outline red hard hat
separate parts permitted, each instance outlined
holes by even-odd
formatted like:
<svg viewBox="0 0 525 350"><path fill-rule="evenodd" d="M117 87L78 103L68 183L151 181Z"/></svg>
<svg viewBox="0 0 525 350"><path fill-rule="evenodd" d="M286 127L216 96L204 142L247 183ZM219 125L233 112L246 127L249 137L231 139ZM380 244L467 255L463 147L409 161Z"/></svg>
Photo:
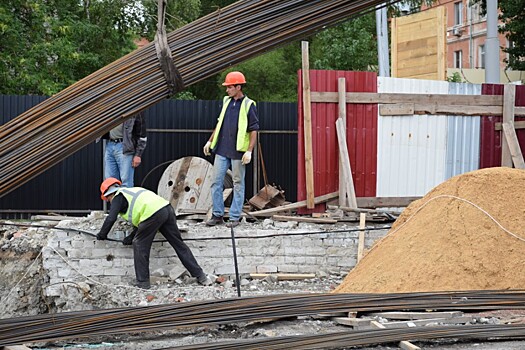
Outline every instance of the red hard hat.
<svg viewBox="0 0 525 350"><path fill-rule="evenodd" d="M115 178L111 177L109 177L102 182L100 187L101 195L101 199L105 201L109 199L106 197L110 194L115 192L115 190L108 193L108 191L111 187L115 185L119 186L123 185L121 181Z"/></svg>
<svg viewBox="0 0 525 350"><path fill-rule="evenodd" d="M245 84L246 82L244 75L240 72L236 71L234 71L229 73L226 75L225 82L221 85L226 86L242 84Z"/></svg>

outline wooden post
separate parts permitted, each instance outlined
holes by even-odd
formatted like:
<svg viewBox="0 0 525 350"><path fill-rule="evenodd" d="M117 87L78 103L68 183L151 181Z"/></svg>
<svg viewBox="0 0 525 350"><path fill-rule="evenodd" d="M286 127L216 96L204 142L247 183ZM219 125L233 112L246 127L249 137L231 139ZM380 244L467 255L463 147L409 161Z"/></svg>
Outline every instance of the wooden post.
<svg viewBox="0 0 525 350"><path fill-rule="evenodd" d="M340 159L342 160L342 165L344 180L345 190L347 194L349 205L350 207L357 208L357 200L355 194L351 168L348 152L346 140L346 129L344 128L342 119L338 119L336 122Z"/></svg>
<svg viewBox="0 0 525 350"><path fill-rule="evenodd" d="M507 84L504 86L503 109L503 124L507 123L511 129L514 129L514 115L515 93L515 85L511 84ZM505 142L505 134L503 131L501 139L502 154L501 159L501 166L512 167L512 157L509 146L508 142Z"/></svg>
<svg viewBox="0 0 525 350"><path fill-rule="evenodd" d="M307 208L311 209L315 207L314 201L315 195L314 188L313 165L312 142L311 110L311 97L310 90L309 67L308 41L302 41L302 77L303 87L302 92L303 96L304 130L305 165L306 184L307 204Z"/></svg>
<svg viewBox="0 0 525 350"><path fill-rule="evenodd" d="M346 132L346 82L345 78L338 78L338 120L343 120L344 129ZM345 183L345 178L343 175L343 161L340 154L339 159L339 206L348 206L349 202L347 198L347 195Z"/></svg>
<svg viewBox="0 0 525 350"><path fill-rule="evenodd" d="M359 231L358 248L357 257L357 262L359 263L363 256L364 251L365 239L365 232L364 230L366 226L366 213L360 213L360 220L359 229L361 229L361 231Z"/></svg>
<svg viewBox="0 0 525 350"><path fill-rule="evenodd" d="M516 132L514 127L508 123L503 123L502 126L507 145L508 145L512 159L515 168L520 169L525 169L525 163L523 155L521 151L519 143Z"/></svg>

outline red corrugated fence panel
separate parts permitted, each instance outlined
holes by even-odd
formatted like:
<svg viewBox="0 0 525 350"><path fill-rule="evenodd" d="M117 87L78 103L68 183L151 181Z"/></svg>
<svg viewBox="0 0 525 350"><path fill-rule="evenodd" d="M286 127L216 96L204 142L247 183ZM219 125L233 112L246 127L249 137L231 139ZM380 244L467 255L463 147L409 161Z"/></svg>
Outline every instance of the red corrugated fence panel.
<svg viewBox="0 0 525 350"><path fill-rule="evenodd" d="M501 151L502 131L495 131L495 123L502 123L502 116L489 116L481 118L480 157L480 168L497 167L501 166ZM503 95L504 85L500 84L482 84L482 95ZM516 86L516 101L515 106L525 106L525 86L521 85L522 86ZM521 149L525 151L525 129L517 129L516 131ZM516 117L515 121L525 120L523 117Z"/></svg>
<svg viewBox="0 0 525 350"><path fill-rule="evenodd" d="M376 195L377 152L377 104L346 104L347 121L347 130L346 135L356 195L360 197L372 197ZM311 104L312 124L312 136L315 197L338 191L338 146L335 122L338 117L338 103L319 103ZM346 78L346 92L377 92L377 73L369 72L337 71L329 70L310 70L310 86L312 92L338 92L338 78ZM302 89L302 71L298 71L298 100L298 178L297 201L306 200L306 187L304 141L304 124ZM324 210L324 205L319 205L314 211Z"/></svg>

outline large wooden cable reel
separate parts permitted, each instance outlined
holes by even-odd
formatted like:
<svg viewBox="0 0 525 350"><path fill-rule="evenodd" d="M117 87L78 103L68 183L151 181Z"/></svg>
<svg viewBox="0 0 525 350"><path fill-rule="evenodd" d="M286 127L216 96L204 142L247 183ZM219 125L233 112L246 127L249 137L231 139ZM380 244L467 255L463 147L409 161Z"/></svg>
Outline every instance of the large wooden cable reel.
<svg viewBox="0 0 525 350"><path fill-rule="evenodd" d="M212 206L212 195L211 190L213 170L213 165L205 159L198 157L188 156L175 161L168 166L159 180L158 189L157 191L158 195L170 201L177 215L186 214L206 214ZM227 171L223 184L225 189L233 187L231 171Z"/></svg>

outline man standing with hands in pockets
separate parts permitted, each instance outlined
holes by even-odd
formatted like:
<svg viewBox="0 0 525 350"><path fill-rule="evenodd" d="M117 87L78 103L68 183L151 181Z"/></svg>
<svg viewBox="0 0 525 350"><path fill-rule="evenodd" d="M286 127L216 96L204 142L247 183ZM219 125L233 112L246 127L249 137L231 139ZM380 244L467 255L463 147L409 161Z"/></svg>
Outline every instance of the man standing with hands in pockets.
<svg viewBox="0 0 525 350"><path fill-rule="evenodd" d="M235 227L239 225L244 201L245 189L245 179L246 165L250 163L252 152L256 142L259 128L259 122L257 114L256 103L245 95L242 90L246 81L244 75L240 72L235 71L227 74L225 81L222 85L226 87L227 96L224 97L222 109L215 128L203 149L205 155L211 155L211 152L215 153L212 188L212 197L213 205L212 218L205 223L209 226L213 226L224 223L223 218L224 214L223 183L228 168L232 167L233 179L233 199L230 209L228 227Z"/></svg>

